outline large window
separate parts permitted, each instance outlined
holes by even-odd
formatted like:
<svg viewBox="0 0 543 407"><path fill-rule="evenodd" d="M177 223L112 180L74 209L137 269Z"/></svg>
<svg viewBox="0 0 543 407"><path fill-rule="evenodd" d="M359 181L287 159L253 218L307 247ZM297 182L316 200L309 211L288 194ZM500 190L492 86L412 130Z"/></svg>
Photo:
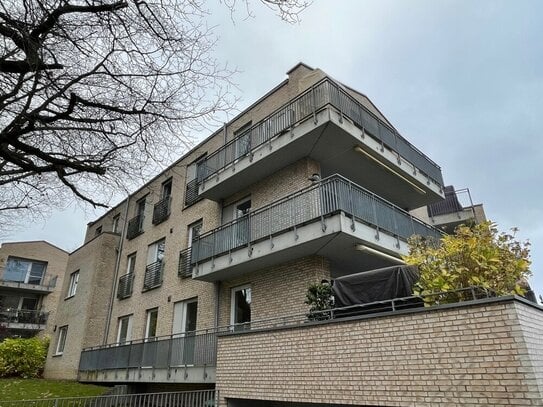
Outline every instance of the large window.
<svg viewBox="0 0 543 407"><path fill-rule="evenodd" d="M235 329L245 329L249 328L251 319L251 301L252 303L251 288L248 284L244 286L238 287L232 289L231 300L231 325L233 325Z"/></svg>
<svg viewBox="0 0 543 407"><path fill-rule="evenodd" d="M58 332L58 336L56 350L55 355L62 355L64 351L67 335L68 327L67 325L59 328Z"/></svg>
<svg viewBox="0 0 543 407"><path fill-rule="evenodd" d="M123 344L131 340L132 328L132 315L128 315L119 318L118 323L117 343Z"/></svg>
<svg viewBox="0 0 543 407"><path fill-rule="evenodd" d="M129 274L134 273L135 269L136 259L136 253L133 253L127 256L127 265L126 274Z"/></svg>
<svg viewBox="0 0 543 407"><path fill-rule="evenodd" d="M173 323L172 334L181 334L194 331L196 330L197 322L197 310L198 306L197 297L192 299L178 302L174 304L174 318Z"/></svg>
<svg viewBox="0 0 543 407"><path fill-rule="evenodd" d="M8 257L2 280L11 281L38 285L42 283L45 274L47 263L33 260L13 257Z"/></svg>
<svg viewBox="0 0 543 407"><path fill-rule="evenodd" d="M195 161L187 166L186 177L185 201L185 205L188 206L193 204L199 200L198 190L199 166L206 156L206 153L199 158ZM200 177L202 176L200 173Z"/></svg>
<svg viewBox="0 0 543 407"><path fill-rule="evenodd" d="M146 320L145 339L150 339L156 337L157 330L158 312L158 308L154 308L147 311Z"/></svg>
<svg viewBox="0 0 543 407"><path fill-rule="evenodd" d="M79 270L72 273L71 272L70 278L67 296L68 298L74 296L77 290L78 283L79 277Z"/></svg>

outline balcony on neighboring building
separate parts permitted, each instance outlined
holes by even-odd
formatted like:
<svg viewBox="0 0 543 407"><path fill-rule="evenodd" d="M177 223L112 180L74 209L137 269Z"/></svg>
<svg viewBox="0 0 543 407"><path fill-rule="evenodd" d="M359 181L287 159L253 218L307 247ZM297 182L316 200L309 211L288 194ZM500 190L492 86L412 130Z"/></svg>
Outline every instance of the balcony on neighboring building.
<svg viewBox="0 0 543 407"><path fill-rule="evenodd" d="M324 79L236 137L200 162L197 169L198 191L199 197L219 200L304 157L310 157L320 162L323 176L338 172L403 208L411 209L426 205L443 197L442 190L443 181L440 167L401 136L397 131L374 114L341 85L329 79Z"/></svg>
<svg viewBox="0 0 543 407"><path fill-rule="evenodd" d="M338 175L333 175L293 195L267 205L196 238L192 243L191 263L193 267L193 278L208 281L215 281L231 278L242 273L280 264L293 259L315 254L329 258L338 269L360 271L397 264L401 255L407 253L407 239L414 234L439 239L441 232L373 193Z"/></svg>
<svg viewBox="0 0 543 407"><path fill-rule="evenodd" d="M8 278L4 277L0 279L0 288L30 293L43 294L51 293L55 289L58 276L40 277L42 276L36 277L28 276L23 273L19 279L12 272Z"/></svg>
<svg viewBox="0 0 543 407"><path fill-rule="evenodd" d="M441 201L431 204L426 207L426 213L429 223L443 230L448 233L453 233L455 228L462 224L476 224L485 221L486 217L482 205L474 205L471 196L469 189L454 190L454 186L445 186L444 191L445 199Z"/></svg>
<svg viewBox="0 0 543 407"><path fill-rule="evenodd" d="M132 294L133 290L134 276L134 272L123 275L119 278L117 292L117 298L121 300L122 299L129 298Z"/></svg>
<svg viewBox="0 0 543 407"><path fill-rule="evenodd" d="M79 368L79 380L87 382L146 382L169 383L214 383L217 346L217 329L206 330L182 333L163 337L149 338L85 349L81 353Z"/></svg>
<svg viewBox="0 0 543 407"><path fill-rule="evenodd" d="M143 291L147 291L158 287L162 285L164 265L164 261L160 260L147 265L146 268L144 278Z"/></svg>
<svg viewBox="0 0 543 407"><path fill-rule="evenodd" d="M155 204L153 210L153 216L152 223L155 225L159 224L167 220L170 214L171 206L171 196L166 196L160 201Z"/></svg>
<svg viewBox="0 0 543 407"><path fill-rule="evenodd" d="M23 330L36 331L45 329L48 317L48 313L46 312L35 310L28 310L8 308L6 309L0 309L0 325L4 326L8 329L13 330Z"/></svg>
<svg viewBox="0 0 543 407"><path fill-rule="evenodd" d="M126 236L129 240L133 239L143 233L143 224L144 216L143 214L139 214L128 221L127 232Z"/></svg>

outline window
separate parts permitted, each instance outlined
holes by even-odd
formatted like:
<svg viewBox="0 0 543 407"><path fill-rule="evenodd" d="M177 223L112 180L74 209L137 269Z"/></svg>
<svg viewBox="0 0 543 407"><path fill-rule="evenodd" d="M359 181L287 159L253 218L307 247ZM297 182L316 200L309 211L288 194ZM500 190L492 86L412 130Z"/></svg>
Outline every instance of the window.
<svg viewBox="0 0 543 407"><path fill-rule="evenodd" d="M77 290L78 281L79 277L79 270L77 271L72 273L71 272L69 285L67 298L74 296Z"/></svg>
<svg viewBox="0 0 543 407"><path fill-rule="evenodd" d="M202 219L201 219L188 226L188 238L187 247L191 247L192 246L192 242L199 237L202 231L203 223Z"/></svg>
<svg viewBox="0 0 543 407"><path fill-rule="evenodd" d="M58 335L57 345L55 355L62 355L64 351L67 336L68 326L63 326L59 328Z"/></svg>
<svg viewBox="0 0 543 407"><path fill-rule="evenodd" d="M206 156L206 153L188 166L187 165L186 178L185 205L190 206L195 203L199 200L198 192L199 180L205 177L204 169L202 163Z"/></svg>
<svg viewBox="0 0 543 407"><path fill-rule="evenodd" d="M97 236L101 234L102 232L102 226L99 226L95 231L95 236Z"/></svg>
<svg viewBox="0 0 543 407"><path fill-rule="evenodd" d="M251 319L251 288L249 284L244 286L238 287L232 289L231 298L231 325L234 325L234 329L245 329L249 328Z"/></svg>
<svg viewBox="0 0 543 407"><path fill-rule="evenodd" d="M135 269L136 257L136 253L133 253L127 256L127 265L126 274L129 274L134 273Z"/></svg>
<svg viewBox="0 0 543 407"><path fill-rule="evenodd" d="M144 197L142 198L136 202L136 216L138 216L143 217L145 210L146 201L146 197Z"/></svg>
<svg viewBox="0 0 543 407"><path fill-rule="evenodd" d="M11 281L37 285L41 284L46 271L47 263L26 259L13 257L9 256L7 261L3 276L3 280L7 281Z"/></svg>
<svg viewBox="0 0 543 407"><path fill-rule="evenodd" d="M172 179L170 179L166 181L162 184L161 198L164 199L170 197L172 192Z"/></svg>
<svg viewBox="0 0 543 407"><path fill-rule="evenodd" d="M148 252L147 265L153 264L153 263L162 261L164 257L165 245L165 240L164 238L148 246Z"/></svg>
<svg viewBox="0 0 543 407"><path fill-rule="evenodd" d="M179 334L183 333L192 332L196 330L197 324L197 311L198 305L197 298L187 300L178 302L174 304L174 317L172 330L172 334Z"/></svg>
<svg viewBox="0 0 543 407"><path fill-rule="evenodd" d="M119 233L119 227L120 219L120 215L117 215L113 217L112 224L112 232L115 233Z"/></svg>
<svg viewBox="0 0 543 407"><path fill-rule="evenodd" d="M131 340L132 326L132 315L128 315L119 318L118 322L118 326L117 343L123 344Z"/></svg>
<svg viewBox="0 0 543 407"><path fill-rule="evenodd" d="M158 312L158 308L154 308L147 311L146 322L145 337L146 339L150 339L156 337L157 328Z"/></svg>

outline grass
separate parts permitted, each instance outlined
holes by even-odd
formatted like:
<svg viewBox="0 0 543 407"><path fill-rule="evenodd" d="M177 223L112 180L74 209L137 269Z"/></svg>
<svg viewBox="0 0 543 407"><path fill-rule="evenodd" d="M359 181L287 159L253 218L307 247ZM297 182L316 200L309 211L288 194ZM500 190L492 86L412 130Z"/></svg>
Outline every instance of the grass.
<svg viewBox="0 0 543 407"><path fill-rule="evenodd" d="M79 383L74 381L51 380L41 379L0 379L0 400L22 400L39 399L63 397L76 397L95 396L100 395L107 391L108 387L99 386Z"/></svg>

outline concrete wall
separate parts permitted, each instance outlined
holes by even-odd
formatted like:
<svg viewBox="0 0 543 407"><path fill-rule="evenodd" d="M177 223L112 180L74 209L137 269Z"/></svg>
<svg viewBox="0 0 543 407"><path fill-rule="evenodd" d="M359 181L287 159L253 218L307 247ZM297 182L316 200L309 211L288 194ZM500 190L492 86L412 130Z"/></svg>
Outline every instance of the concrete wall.
<svg viewBox="0 0 543 407"><path fill-rule="evenodd" d="M543 405L541 387L541 364L543 328L543 310L509 297L482 304L464 305L392 316L384 316L340 322L322 323L287 329L224 336L219 338L217 373L217 387L220 393L221 406L227 406L226 399L270 400L299 403L333 403L349 405L393 406L452 406Z"/></svg>
<svg viewBox="0 0 543 407"><path fill-rule="evenodd" d="M46 262L47 266L43 282L48 283L50 279L56 277L56 285L53 292L42 296L41 301L41 310L49 313L46 329L40 335L52 336L56 310L63 284L64 273L68 259L68 253L65 251L45 241L32 241L26 242L3 243L0 248L0 279L2 279L6 263L9 256L38 261ZM18 290L13 292L14 295L20 295L24 296L24 292ZM12 290L6 288L2 291L12 291Z"/></svg>
<svg viewBox="0 0 543 407"><path fill-rule="evenodd" d="M105 232L101 234L71 254L67 266L64 281L60 295L55 323L55 334L53 335L47 358L44 376L48 378L75 379L77 375L77 371L81 350L86 347L100 345L103 339L108 313L108 307L112 292L117 247L119 242L119 235ZM62 355L55 355L58 341L59 327L68 326L65 348ZM79 269L79 278L75 296L67 297L71 274Z"/></svg>

